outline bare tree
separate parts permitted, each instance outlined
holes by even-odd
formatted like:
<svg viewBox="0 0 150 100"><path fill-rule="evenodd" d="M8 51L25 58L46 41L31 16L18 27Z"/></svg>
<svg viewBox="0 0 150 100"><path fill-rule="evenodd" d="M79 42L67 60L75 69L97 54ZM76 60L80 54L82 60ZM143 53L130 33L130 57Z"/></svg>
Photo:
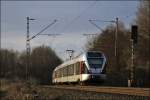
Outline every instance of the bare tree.
<svg viewBox="0 0 150 100"><path fill-rule="evenodd" d="M55 67L61 63L61 60L56 54L50 47L43 46L39 46L41 47L38 47L34 49L33 50L31 54L31 69L29 70L31 77L32 77L38 80L39 81L41 82L39 83L46 84L50 84L52 80L52 73Z"/></svg>
<svg viewBox="0 0 150 100"><path fill-rule="evenodd" d="M145 38L149 38L150 30L149 25L150 27L150 1L148 0L143 0L139 3L141 4L139 5L137 13L136 22L138 24L139 28L139 34L145 37Z"/></svg>

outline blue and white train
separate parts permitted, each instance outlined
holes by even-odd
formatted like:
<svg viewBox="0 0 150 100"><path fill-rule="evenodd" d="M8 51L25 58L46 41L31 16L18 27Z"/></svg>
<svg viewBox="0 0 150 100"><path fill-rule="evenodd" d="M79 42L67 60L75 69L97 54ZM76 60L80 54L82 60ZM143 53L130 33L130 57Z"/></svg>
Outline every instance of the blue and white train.
<svg viewBox="0 0 150 100"><path fill-rule="evenodd" d="M63 63L54 69L52 77L52 81L54 84L63 83L74 83L93 82L100 82L105 80L106 78L106 58L104 54L104 53L96 51L88 51L77 57Z"/></svg>

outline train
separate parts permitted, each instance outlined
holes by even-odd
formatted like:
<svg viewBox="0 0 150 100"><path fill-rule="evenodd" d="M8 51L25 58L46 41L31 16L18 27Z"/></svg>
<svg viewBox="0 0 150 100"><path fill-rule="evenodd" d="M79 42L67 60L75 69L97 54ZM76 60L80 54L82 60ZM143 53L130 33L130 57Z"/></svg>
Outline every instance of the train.
<svg viewBox="0 0 150 100"><path fill-rule="evenodd" d="M106 76L106 66L107 62L106 57L103 52L97 51L88 51L70 60L66 61L60 65L55 68L52 75L52 82L53 84L70 83L77 83L81 84L86 83L93 83L105 81L107 77Z"/></svg>

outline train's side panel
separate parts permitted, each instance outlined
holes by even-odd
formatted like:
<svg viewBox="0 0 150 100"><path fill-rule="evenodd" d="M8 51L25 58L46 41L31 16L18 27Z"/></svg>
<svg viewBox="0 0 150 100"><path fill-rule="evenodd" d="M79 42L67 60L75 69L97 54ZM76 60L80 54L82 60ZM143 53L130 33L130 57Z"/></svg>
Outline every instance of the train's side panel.
<svg viewBox="0 0 150 100"><path fill-rule="evenodd" d="M79 74L77 75L75 71L76 71L76 66L74 69L74 75L70 76L61 76L63 77L56 78L54 74L55 74L55 71L58 70L59 67L62 68L60 67L64 68L61 66L57 67L57 69L56 67L53 73L53 77L54 76L52 81L53 83L62 82L72 82L70 81L74 82L78 82L76 81L81 80L81 75ZM74 62L78 63L77 62L81 63L79 62L83 61L83 56L80 57L74 60L69 62L68 64L67 62L66 65L72 64L71 63L73 64ZM65 64L63 65L64 67L65 65ZM79 66L80 68L80 65ZM79 71L80 71L80 70L79 69Z"/></svg>
<svg viewBox="0 0 150 100"><path fill-rule="evenodd" d="M66 82L72 82L85 81L89 79L90 75L91 74L79 74L81 75L76 75L63 77L57 78L54 79L53 83Z"/></svg>

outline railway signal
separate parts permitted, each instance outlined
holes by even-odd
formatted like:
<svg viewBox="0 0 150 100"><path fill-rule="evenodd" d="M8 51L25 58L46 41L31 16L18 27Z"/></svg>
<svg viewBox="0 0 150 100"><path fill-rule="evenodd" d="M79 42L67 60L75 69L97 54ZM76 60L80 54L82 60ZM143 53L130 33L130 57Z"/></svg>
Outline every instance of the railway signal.
<svg viewBox="0 0 150 100"><path fill-rule="evenodd" d="M132 39L134 44L137 44L138 40L138 26L136 25L132 25L131 30L131 39Z"/></svg>
<svg viewBox="0 0 150 100"><path fill-rule="evenodd" d="M135 67L135 57L134 53L135 49L135 45L137 44L138 38L138 26L136 25L132 25L131 28L131 50L132 48L131 52L132 56L131 54L131 61L130 74L130 80L128 84L128 86L135 86L134 73L135 69L134 71Z"/></svg>

